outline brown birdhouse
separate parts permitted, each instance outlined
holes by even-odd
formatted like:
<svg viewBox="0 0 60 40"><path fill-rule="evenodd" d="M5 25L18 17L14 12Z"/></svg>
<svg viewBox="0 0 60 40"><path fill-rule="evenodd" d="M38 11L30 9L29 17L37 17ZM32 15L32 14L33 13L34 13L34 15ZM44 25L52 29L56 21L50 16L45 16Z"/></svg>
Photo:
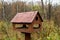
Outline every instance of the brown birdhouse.
<svg viewBox="0 0 60 40"><path fill-rule="evenodd" d="M27 12L17 13L16 15L11 21L13 25L13 28L18 31L25 33L26 37L25 39L28 40L30 37L30 33L40 31L41 27L43 21L38 11L30 11L32 12Z"/></svg>

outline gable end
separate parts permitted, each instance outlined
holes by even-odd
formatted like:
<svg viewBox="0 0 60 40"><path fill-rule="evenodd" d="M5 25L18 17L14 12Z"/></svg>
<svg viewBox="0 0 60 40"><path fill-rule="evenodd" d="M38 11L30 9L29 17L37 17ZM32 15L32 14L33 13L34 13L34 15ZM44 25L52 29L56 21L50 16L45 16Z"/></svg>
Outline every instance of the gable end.
<svg viewBox="0 0 60 40"><path fill-rule="evenodd" d="M43 20L40 14L39 13L38 11L37 14L39 17L41 21L42 23L43 21Z"/></svg>

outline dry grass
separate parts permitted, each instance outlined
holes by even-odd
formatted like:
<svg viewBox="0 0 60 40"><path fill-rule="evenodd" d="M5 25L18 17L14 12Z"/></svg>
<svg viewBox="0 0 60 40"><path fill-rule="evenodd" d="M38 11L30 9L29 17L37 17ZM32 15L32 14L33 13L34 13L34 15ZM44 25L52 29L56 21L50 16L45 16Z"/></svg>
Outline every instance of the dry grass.
<svg viewBox="0 0 60 40"><path fill-rule="evenodd" d="M31 36L31 40L60 40L60 27L59 27L53 23L55 22L53 21L48 22L50 21L44 21L42 27L42 31L40 32L32 33ZM14 31L11 23L3 21L1 21L0 24L0 39L3 40L24 40L25 37L24 34L21 33L17 31Z"/></svg>

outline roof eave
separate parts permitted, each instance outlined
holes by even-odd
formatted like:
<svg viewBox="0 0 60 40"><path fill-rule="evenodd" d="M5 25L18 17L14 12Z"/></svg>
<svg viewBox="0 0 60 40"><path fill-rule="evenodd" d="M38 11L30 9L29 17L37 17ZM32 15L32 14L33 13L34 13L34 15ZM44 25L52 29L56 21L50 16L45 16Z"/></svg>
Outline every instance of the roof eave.
<svg viewBox="0 0 60 40"><path fill-rule="evenodd" d="M31 24L33 22L11 22L14 24Z"/></svg>

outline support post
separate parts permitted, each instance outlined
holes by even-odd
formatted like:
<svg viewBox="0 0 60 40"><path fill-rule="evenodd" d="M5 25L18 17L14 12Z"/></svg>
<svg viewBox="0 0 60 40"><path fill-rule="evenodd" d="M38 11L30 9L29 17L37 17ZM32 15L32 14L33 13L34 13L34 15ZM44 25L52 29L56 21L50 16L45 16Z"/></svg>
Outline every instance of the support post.
<svg viewBox="0 0 60 40"><path fill-rule="evenodd" d="M29 33L25 33L25 40L31 40L31 34Z"/></svg>

